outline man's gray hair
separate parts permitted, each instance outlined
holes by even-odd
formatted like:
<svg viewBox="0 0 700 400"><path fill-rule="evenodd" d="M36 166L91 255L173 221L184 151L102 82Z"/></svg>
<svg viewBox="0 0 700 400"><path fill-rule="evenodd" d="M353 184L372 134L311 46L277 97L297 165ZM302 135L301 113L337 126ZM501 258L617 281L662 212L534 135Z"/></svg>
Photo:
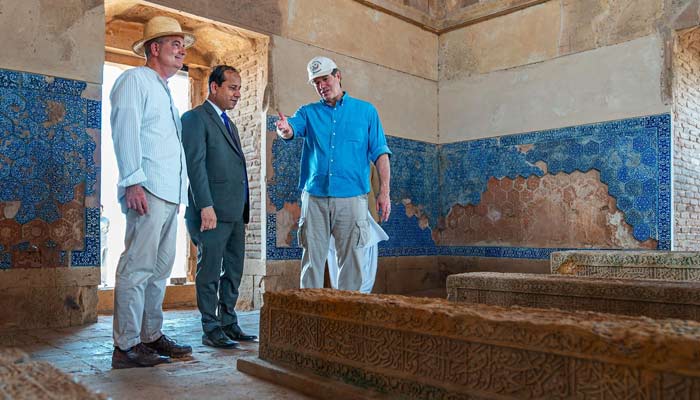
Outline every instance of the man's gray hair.
<svg viewBox="0 0 700 400"><path fill-rule="evenodd" d="M144 52L147 60L151 58L151 44L154 43L158 43L156 44L162 45L165 39L164 37L157 37L159 38L155 38L148 41L144 44Z"/></svg>

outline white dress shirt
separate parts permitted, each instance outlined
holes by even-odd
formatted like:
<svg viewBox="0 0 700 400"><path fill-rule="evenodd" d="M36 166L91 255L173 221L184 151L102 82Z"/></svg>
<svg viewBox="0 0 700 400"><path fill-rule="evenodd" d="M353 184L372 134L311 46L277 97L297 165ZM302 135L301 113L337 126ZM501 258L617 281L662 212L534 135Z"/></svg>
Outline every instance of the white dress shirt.
<svg viewBox="0 0 700 400"><path fill-rule="evenodd" d="M173 102L167 83L153 69L144 66L124 71L116 81L110 95L112 107L110 122L117 161L119 170L118 195L123 211L126 211L125 202L125 193L126 187L139 184L157 197L172 203L187 205L187 175L185 155L181 143L181 124L179 112Z"/></svg>

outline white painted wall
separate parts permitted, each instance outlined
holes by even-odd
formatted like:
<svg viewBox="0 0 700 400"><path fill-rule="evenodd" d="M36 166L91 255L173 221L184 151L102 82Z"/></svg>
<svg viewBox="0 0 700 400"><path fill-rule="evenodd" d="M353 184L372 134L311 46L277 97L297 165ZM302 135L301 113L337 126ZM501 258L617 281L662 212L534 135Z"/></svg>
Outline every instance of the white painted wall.
<svg viewBox="0 0 700 400"><path fill-rule="evenodd" d="M275 36L271 48L271 60L273 91L274 95L272 111L280 111L288 115L292 114L302 105L319 99L313 87L307 83L306 65L311 58L318 55L328 56L333 59L341 70L343 89L353 96L371 102L378 110L385 132L389 135L411 139L437 143L437 86L435 81L402 72L372 63L325 50L292 40Z"/></svg>
<svg viewBox="0 0 700 400"><path fill-rule="evenodd" d="M438 83L439 115L439 143L447 143L584 124L668 112L672 108L662 102L661 85L663 50L662 40L656 35L651 35L636 40L512 69L448 80L442 80Z"/></svg>

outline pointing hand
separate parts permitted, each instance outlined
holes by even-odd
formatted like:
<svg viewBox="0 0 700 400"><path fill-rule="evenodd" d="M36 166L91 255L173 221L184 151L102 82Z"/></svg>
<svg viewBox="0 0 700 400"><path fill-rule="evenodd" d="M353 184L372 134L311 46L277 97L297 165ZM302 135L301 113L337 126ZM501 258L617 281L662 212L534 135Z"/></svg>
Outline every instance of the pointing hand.
<svg viewBox="0 0 700 400"><path fill-rule="evenodd" d="M290 139L293 135L293 131L285 115L280 112L278 112L280 119L275 123L277 130L278 135L284 139Z"/></svg>

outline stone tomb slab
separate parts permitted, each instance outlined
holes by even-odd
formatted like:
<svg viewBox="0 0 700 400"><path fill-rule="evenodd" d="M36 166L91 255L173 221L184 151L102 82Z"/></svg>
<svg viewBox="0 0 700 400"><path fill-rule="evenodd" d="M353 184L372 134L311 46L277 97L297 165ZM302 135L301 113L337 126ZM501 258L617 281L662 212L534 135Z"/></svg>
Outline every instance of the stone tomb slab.
<svg viewBox="0 0 700 400"><path fill-rule="evenodd" d="M584 276L602 278L645 279L696 281L700 281L700 252L656 251L602 250L576 250L572 251L553 252L550 257L550 266L552 274Z"/></svg>
<svg viewBox="0 0 700 400"><path fill-rule="evenodd" d="M568 399L576 398L645 399L690 399L700 393L700 323L672 319L660 321L647 318L597 313L513 307L508 308L478 304L461 304L439 299L426 299L387 295L363 295L358 293L316 289L265 293L264 305L261 311L259 356L263 361L370 390L394 398L425 399Z"/></svg>
<svg viewBox="0 0 700 400"><path fill-rule="evenodd" d="M13 348L0 348L0 398L11 400L33 400L37 399L70 400L103 400L108 398L107 395L95 393L75 380L69 375L61 371L47 362L31 361L24 351Z"/></svg>
<svg viewBox="0 0 700 400"><path fill-rule="evenodd" d="M448 300L465 303L477 303L507 307L514 306L546 308L554 308L573 311L590 311L637 316L644 316L657 319L672 318L700 321L700 282L662 281L652 280L593 278L563 275L551 275L485 272L476 272L451 275L447 278Z"/></svg>

